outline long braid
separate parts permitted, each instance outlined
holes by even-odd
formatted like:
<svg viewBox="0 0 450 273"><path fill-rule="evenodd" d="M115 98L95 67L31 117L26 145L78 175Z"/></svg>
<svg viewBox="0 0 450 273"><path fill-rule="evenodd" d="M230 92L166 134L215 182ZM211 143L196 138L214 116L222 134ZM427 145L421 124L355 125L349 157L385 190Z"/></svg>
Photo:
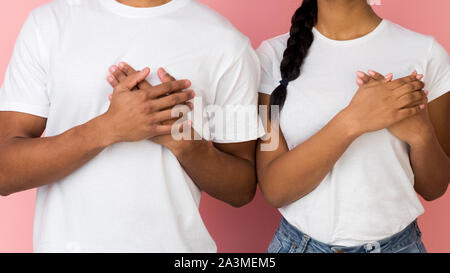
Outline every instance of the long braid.
<svg viewBox="0 0 450 273"><path fill-rule="evenodd" d="M278 105L282 109L286 100L287 94L287 87L290 82L297 79L300 75L302 65L314 40L314 36L312 30L317 20L317 15L318 9L317 0L303 0L302 4L295 13L292 19L292 25L290 31L290 37L287 43L287 47L284 52L280 68L282 79L279 86L272 93L270 100L270 105Z"/></svg>

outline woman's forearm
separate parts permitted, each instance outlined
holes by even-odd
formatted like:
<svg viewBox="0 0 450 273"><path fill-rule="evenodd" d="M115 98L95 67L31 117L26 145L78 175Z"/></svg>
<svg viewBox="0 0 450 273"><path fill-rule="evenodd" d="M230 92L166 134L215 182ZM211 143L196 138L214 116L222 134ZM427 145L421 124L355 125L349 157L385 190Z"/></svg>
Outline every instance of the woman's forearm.
<svg viewBox="0 0 450 273"><path fill-rule="evenodd" d="M430 201L434 200L444 195L448 187L450 179L450 160L443 149L434 133L425 137L420 141L410 144L411 149L410 154L410 158L415 177L415 189L425 200Z"/></svg>
<svg viewBox="0 0 450 273"><path fill-rule="evenodd" d="M275 207L283 207L299 199L313 191L321 182L352 143L361 133L354 125L350 123L345 110L332 119L325 127L312 137L289 152L285 153L271 162L264 170L260 172L259 182L263 193L268 201Z"/></svg>

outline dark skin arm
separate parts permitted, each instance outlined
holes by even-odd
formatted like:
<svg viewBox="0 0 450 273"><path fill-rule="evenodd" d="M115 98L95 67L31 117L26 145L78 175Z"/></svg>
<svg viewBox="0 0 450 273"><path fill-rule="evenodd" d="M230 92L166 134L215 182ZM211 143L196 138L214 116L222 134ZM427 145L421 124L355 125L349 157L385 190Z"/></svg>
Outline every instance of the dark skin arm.
<svg viewBox="0 0 450 273"><path fill-rule="evenodd" d="M432 201L437 199L446 193L450 180L450 121L448 118L450 115L450 92L447 93L429 104L424 100L426 105L425 110L421 113L396 124L388 128L392 134L409 144L410 148L410 159L412 168L414 172L415 184L414 186L417 193L421 195L426 201ZM369 74L359 72L359 77L363 84L373 81L391 81L376 71L369 71Z"/></svg>
<svg viewBox="0 0 450 273"><path fill-rule="evenodd" d="M166 108L193 98L186 93L174 93L189 87L189 82L183 81L157 86L146 92L130 92L133 87L148 75L149 72L147 68L139 74L136 74L115 89L109 110L104 114L82 125L73 128L57 136L40 138L46 127L46 118L15 112L0 112L0 194L4 196L21 191L43 186L59 180L69 175L92 159L106 147L118 142L129 142L142 140L158 135L171 133L171 126L158 124L170 118L159 106ZM151 94L165 94L175 92L161 100L151 96ZM167 98L172 98L175 104L168 104ZM147 111L150 107L153 111Z"/></svg>
<svg viewBox="0 0 450 273"><path fill-rule="evenodd" d="M253 200L256 190L255 153L256 141L237 143L224 144L214 143L204 140L185 140L177 141L173 139L171 135L165 135L152 138L150 140L163 146L170 150L177 158L180 163L191 178L198 187L213 197L233 206L238 207L244 206ZM113 87L137 71L126 63L122 63L118 66L113 66L110 71L114 81L109 81ZM163 83L175 81L173 77L160 68L158 75ZM138 88L147 88L151 85L146 81L142 81ZM196 133L191 127L191 135Z"/></svg>
<svg viewBox="0 0 450 273"><path fill-rule="evenodd" d="M323 128L310 138L290 151L282 134L280 136L280 144L275 151L264 151L260 149L261 145L268 143L272 140L260 140L257 152L257 165L259 184L264 195L271 205L278 208L291 204L313 191L321 182L348 148L358 137L367 132L378 131L415 114L423 110L421 106L424 95L421 91L423 84L414 76L403 78L391 83L374 83L359 89L349 106L339 113ZM260 105L269 106L271 96L265 95L260 95ZM270 121L267 129L270 133L272 126Z"/></svg>

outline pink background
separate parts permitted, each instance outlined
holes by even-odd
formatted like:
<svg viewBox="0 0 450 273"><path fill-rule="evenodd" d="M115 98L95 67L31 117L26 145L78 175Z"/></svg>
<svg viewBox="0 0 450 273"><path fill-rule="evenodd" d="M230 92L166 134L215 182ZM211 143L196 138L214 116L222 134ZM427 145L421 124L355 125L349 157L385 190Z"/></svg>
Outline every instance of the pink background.
<svg viewBox="0 0 450 273"><path fill-rule="evenodd" d="M278 224L280 217L277 211L269 206L258 193L256 199L249 205L241 209L233 209L205 195L202 201L201 210L208 228L216 241L220 252L264 252ZM228 18L245 34L251 38L254 46L258 46L262 40L287 32L290 25L290 18L301 1L293 0L201 0ZM381 5L375 7L378 14L415 31L433 36L450 51L450 18L448 14L450 7L450 0L381 0ZM32 252L32 225L35 195L35 191L31 190L4 198L0 197L0 252ZM31 10L50 0L15 0L13 1L1 1L0 8L0 82L2 82L5 71L10 58L15 40L26 17ZM425 243L430 252L450 252L450 196L448 192L445 197L432 203L425 203L426 211L425 215L420 218L420 225L422 229Z"/></svg>

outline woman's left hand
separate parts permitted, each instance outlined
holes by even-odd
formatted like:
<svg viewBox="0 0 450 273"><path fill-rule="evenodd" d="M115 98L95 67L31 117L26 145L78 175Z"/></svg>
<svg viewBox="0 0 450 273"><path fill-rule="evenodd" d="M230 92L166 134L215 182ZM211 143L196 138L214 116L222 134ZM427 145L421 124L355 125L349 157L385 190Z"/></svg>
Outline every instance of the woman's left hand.
<svg viewBox="0 0 450 273"><path fill-rule="evenodd" d="M430 120L428 110L428 102L425 98L424 105L424 111L421 111L416 115L401 121L388 128L389 131L395 136L401 140L407 143L411 146L415 145L419 145L427 141L433 134L433 126ZM357 83L359 86L370 83L372 81L392 81L393 75L391 74L384 76L374 71L370 70L367 74L363 72L357 71ZM412 74L416 74L419 80L423 78L423 75L418 75L416 71ZM428 91L424 91L425 94L428 95Z"/></svg>

